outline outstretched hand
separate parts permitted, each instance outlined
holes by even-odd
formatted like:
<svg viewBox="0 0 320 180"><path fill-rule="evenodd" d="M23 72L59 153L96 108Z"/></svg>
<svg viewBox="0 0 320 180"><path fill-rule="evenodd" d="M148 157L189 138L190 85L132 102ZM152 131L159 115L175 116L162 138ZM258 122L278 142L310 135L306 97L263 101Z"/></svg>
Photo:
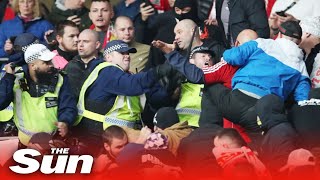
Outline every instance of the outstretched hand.
<svg viewBox="0 0 320 180"><path fill-rule="evenodd" d="M153 40L151 44L155 47L160 49L162 51L167 54L168 53L172 52L176 47L175 43L171 44L169 44L159 40Z"/></svg>

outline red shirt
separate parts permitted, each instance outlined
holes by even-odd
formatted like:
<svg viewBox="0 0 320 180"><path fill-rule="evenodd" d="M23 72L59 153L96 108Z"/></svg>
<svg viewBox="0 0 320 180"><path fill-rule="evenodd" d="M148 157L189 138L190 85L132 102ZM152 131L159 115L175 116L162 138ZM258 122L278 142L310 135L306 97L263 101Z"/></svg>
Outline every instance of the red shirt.
<svg viewBox="0 0 320 180"><path fill-rule="evenodd" d="M208 84L221 83L226 87L231 89L231 81L235 73L238 69L238 67L227 64L227 62L223 60L220 61L220 62L212 66L208 67L209 66L202 68L202 69L204 73L204 78L205 84Z"/></svg>

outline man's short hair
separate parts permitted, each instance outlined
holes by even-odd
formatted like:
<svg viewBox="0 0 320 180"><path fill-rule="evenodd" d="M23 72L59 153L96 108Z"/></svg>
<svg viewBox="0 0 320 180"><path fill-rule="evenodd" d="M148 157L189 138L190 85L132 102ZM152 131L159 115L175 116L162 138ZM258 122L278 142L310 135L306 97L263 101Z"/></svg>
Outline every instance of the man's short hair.
<svg viewBox="0 0 320 180"><path fill-rule="evenodd" d="M92 0L91 3L96 2L108 2L110 5L110 0Z"/></svg>
<svg viewBox="0 0 320 180"><path fill-rule="evenodd" d="M227 137L231 139L238 145L241 147L243 146L247 146L247 144L243 138L241 136L237 130L232 128L226 128L222 129L219 133L215 136L219 138Z"/></svg>
<svg viewBox="0 0 320 180"><path fill-rule="evenodd" d="M68 26L78 28L78 26L73 21L67 20L63 20L56 24L55 29L56 34L60 36L63 36L65 32L64 30L66 29L64 28Z"/></svg>
<svg viewBox="0 0 320 180"><path fill-rule="evenodd" d="M292 38L299 39L301 39L302 35L302 29L298 22L293 20L291 21L287 21L283 23L279 26L279 32L284 35L288 36Z"/></svg>
<svg viewBox="0 0 320 180"><path fill-rule="evenodd" d="M103 142L109 144L107 145L111 145L112 143L113 138L122 139L127 138L127 135L123 128L120 127L115 125L111 125L113 126L109 126L103 133L102 136Z"/></svg>

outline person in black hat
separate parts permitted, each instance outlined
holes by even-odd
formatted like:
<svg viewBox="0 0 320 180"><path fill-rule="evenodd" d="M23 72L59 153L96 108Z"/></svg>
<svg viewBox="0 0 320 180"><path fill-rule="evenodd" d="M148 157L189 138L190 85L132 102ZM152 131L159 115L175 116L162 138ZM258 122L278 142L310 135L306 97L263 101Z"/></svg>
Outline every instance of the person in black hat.
<svg viewBox="0 0 320 180"><path fill-rule="evenodd" d="M283 38L283 37L297 44L300 44L302 35L302 29L297 21L287 21L283 23L279 26L279 38Z"/></svg>
<svg viewBox="0 0 320 180"><path fill-rule="evenodd" d="M155 115L153 120L154 128L155 131L160 129L163 130L179 122L179 118L177 113L175 109L171 107L162 107L164 108L160 108Z"/></svg>

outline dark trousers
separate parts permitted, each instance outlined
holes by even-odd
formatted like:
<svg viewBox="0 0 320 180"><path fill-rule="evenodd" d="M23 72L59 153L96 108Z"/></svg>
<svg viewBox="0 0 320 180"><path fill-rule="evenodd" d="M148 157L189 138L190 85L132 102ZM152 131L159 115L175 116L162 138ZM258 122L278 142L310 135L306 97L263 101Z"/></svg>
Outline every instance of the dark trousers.
<svg viewBox="0 0 320 180"><path fill-rule="evenodd" d="M295 143L296 134L292 126L288 122L285 114L284 113L284 104L278 96L274 95L268 95L263 97L259 100L245 94L238 90L231 90L220 84L216 84L206 88L204 92L213 105L211 106L216 108L211 112L217 112L214 119L210 119L208 123L220 125L223 121L223 117L227 118L230 121L243 127L248 134L252 141L251 146L264 156L265 162L270 161L275 163L271 164L276 166L285 164L289 153L296 148ZM261 124L258 124L257 118L258 114L260 118Z"/></svg>
<svg viewBox="0 0 320 180"><path fill-rule="evenodd" d="M300 137L300 145L305 148L310 149L317 147L320 147L320 106L318 105L312 105L300 106L296 105L290 110L289 115L289 120L293 125L297 131Z"/></svg>
<svg viewBox="0 0 320 180"><path fill-rule="evenodd" d="M252 140L254 148L258 147L261 141L262 136L262 132L260 128L257 123L257 114L255 111L255 106L257 99L250 97L238 90L233 91L220 84L216 84L205 88L204 93L204 98L202 98L202 106L203 114L200 118L200 126L205 123L210 124L214 124L222 126L224 117L234 123L238 124L244 128ZM214 114L207 117L209 113ZM207 105L211 103L211 106ZM211 109L207 108L211 107Z"/></svg>
<svg viewBox="0 0 320 180"><path fill-rule="evenodd" d="M95 121L84 117L81 121L77 126L72 127L71 131L73 136L79 139L79 141L83 144L84 152L85 152L96 157L99 155L103 148L103 142L102 138L103 130L103 124L100 122Z"/></svg>

